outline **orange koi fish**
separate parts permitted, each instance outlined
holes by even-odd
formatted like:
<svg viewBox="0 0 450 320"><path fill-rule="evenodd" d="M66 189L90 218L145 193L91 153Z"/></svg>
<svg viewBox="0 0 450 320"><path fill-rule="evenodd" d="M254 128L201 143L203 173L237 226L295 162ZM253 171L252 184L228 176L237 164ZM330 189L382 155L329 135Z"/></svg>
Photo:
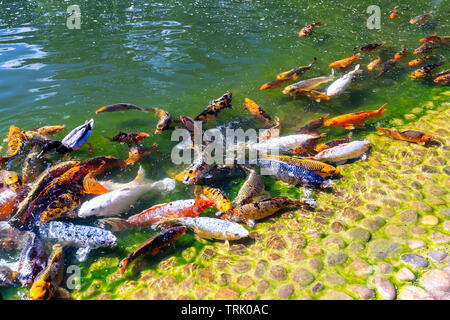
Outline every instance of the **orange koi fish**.
<svg viewBox="0 0 450 320"><path fill-rule="evenodd" d="M395 8L394 8L392 13L390 15L390 19L394 19L398 17L398 10Z"/></svg>
<svg viewBox="0 0 450 320"><path fill-rule="evenodd" d="M385 134L393 138L400 140L417 143L421 145L425 145L426 143L430 141L434 141L435 139L434 137L428 134L419 131L409 130L400 130L393 128L389 129L385 128L382 128L377 126L376 129L378 130L377 133Z"/></svg>
<svg viewBox="0 0 450 320"><path fill-rule="evenodd" d="M360 57L360 53L358 53L350 57L333 62L330 65L329 63L329 67L346 67L350 65Z"/></svg>
<svg viewBox="0 0 450 320"><path fill-rule="evenodd" d="M250 111L256 118L262 121L266 122L267 125L270 125L271 117L258 105L252 100L247 98L245 98L245 105L244 110L246 109Z"/></svg>
<svg viewBox="0 0 450 320"><path fill-rule="evenodd" d="M381 57L377 57L377 58L370 62L367 67L368 70L371 71L376 67L377 67L380 61L381 61Z"/></svg>
<svg viewBox="0 0 450 320"><path fill-rule="evenodd" d="M306 66L297 67L285 72L281 73L276 76L276 79L285 80L295 80L302 75L307 71L316 63L317 59L318 58L314 57L313 62Z"/></svg>
<svg viewBox="0 0 450 320"><path fill-rule="evenodd" d="M322 116L319 119L313 120L307 124L303 126L298 130L295 132L298 134L319 134L319 129L322 127L325 120L328 116L330 114L326 114Z"/></svg>
<svg viewBox="0 0 450 320"><path fill-rule="evenodd" d="M359 128L364 128L364 123L367 119L375 117L379 117L384 115L384 109L386 105L385 103L380 109L372 111L364 111L353 113L342 115L329 119L324 122L324 126L336 127L340 126L350 130L355 128L355 126Z"/></svg>
<svg viewBox="0 0 450 320"><path fill-rule="evenodd" d="M408 64L410 66L417 66L424 63L426 61L432 58L434 58L434 56L426 56L424 57L419 58L409 61Z"/></svg>
<svg viewBox="0 0 450 320"><path fill-rule="evenodd" d="M444 60L440 62L435 64L431 64L421 67L417 69L412 73L409 76L411 80L415 80L419 78L422 78L426 76L434 69L444 64Z"/></svg>
<svg viewBox="0 0 450 320"><path fill-rule="evenodd" d="M424 44L417 48L413 51L413 54L418 55L416 54L421 54L431 52L432 50L440 47L440 45L436 45L434 46L427 44L429 43L424 43Z"/></svg>
<svg viewBox="0 0 450 320"><path fill-rule="evenodd" d="M196 197L201 198L205 198L214 201L215 205L215 206L220 212L227 211L232 209L232 205L230 200L227 197L223 191L219 189L207 186L201 186L197 185L194 190L194 193Z"/></svg>
<svg viewBox="0 0 450 320"><path fill-rule="evenodd" d="M406 45L402 45L402 50L397 52L396 54L395 52L394 59L398 59L397 60L402 58L406 56Z"/></svg>
<svg viewBox="0 0 450 320"><path fill-rule="evenodd" d="M319 26L323 24L319 21L311 24L303 28L298 32L298 35L301 39L301 37L305 37L311 35L315 26Z"/></svg>
<svg viewBox="0 0 450 320"><path fill-rule="evenodd" d="M443 84L449 83L450 79L450 69L447 69L447 70L438 74L433 75L433 82L438 83L445 83Z"/></svg>
<svg viewBox="0 0 450 320"><path fill-rule="evenodd" d="M45 126L40 128L34 129L32 131L42 135L47 136L51 135L52 136L58 132L63 130L67 127L64 125L56 125L54 126Z"/></svg>
<svg viewBox="0 0 450 320"><path fill-rule="evenodd" d="M274 89L278 88L282 86L286 83L290 81L297 79L293 77L290 79L277 79L273 81L263 84L260 88L260 90Z"/></svg>
<svg viewBox="0 0 450 320"><path fill-rule="evenodd" d="M431 35L424 38L420 39L420 42L437 43L446 43L450 41L450 36L437 36L437 33L435 33Z"/></svg>

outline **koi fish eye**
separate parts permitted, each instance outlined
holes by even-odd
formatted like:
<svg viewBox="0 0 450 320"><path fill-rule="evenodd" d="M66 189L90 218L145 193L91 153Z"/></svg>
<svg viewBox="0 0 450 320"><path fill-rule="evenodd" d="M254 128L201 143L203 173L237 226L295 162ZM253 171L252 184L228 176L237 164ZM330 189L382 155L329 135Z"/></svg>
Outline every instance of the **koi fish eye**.
<svg viewBox="0 0 450 320"><path fill-rule="evenodd" d="M15 192L23 187L22 179L21 178L18 174L14 173L10 173L6 176L5 181L5 183L8 187L11 190Z"/></svg>

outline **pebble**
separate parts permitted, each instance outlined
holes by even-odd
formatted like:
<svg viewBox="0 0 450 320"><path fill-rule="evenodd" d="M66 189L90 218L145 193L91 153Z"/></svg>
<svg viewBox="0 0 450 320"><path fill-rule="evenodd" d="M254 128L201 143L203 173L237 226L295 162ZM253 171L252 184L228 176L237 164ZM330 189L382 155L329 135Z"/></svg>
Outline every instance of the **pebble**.
<svg viewBox="0 0 450 320"><path fill-rule="evenodd" d="M373 267L363 260L359 258L355 258L353 262L350 265L350 267L354 270L354 274L359 277L365 277L369 275L373 272Z"/></svg>
<svg viewBox="0 0 450 320"><path fill-rule="evenodd" d="M423 277L421 280L421 284L426 290L432 294L435 299L443 299L447 298L447 301L450 297L450 274L442 270L434 269Z"/></svg>
<svg viewBox="0 0 450 320"><path fill-rule="evenodd" d="M399 217L402 222L405 223L410 223L416 221L417 217L417 211L414 209L408 209L402 212L401 212Z"/></svg>
<svg viewBox="0 0 450 320"><path fill-rule="evenodd" d="M319 271L323 269L323 264L321 260L314 258L310 258L308 261L308 263L311 269L315 271Z"/></svg>
<svg viewBox="0 0 450 320"><path fill-rule="evenodd" d="M199 270L197 274L199 280L201 280L208 283L214 281L215 277L215 275L211 266L210 266Z"/></svg>
<svg viewBox="0 0 450 320"><path fill-rule="evenodd" d="M333 234L331 235L330 235L323 240L323 242L327 247L334 246L340 249L344 248L345 246L344 240L338 236Z"/></svg>
<svg viewBox="0 0 450 320"><path fill-rule="evenodd" d="M372 241L369 246L371 252L378 258L382 259L392 255L395 255L401 249L401 245L399 244L386 239L379 239Z"/></svg>
<svg viewBox="0 0 450 320"><path fill-rule="evenodd" d="M237 261L233 267L232 270L237 273L244 273L250 270L251 268L251 264L249 260L247 259L242 259L238 261Z"/></svg>
<svg viewBox="0 0 450 320"><path fill-rule="evenodd" d="M254 276L257 278L261 278L264 274L267 268L267 266L268 262L265 260L259 260L256 265L255 267Z"/></svg>
<svg viewBox="0 0 450 320"><path fill-rule="evenodd" d="M237 300L239 296L239 292L234 289L227 287L219 289L215 295L214 299L217 300Z"/></svg>
<svg viewBox="0 0 450 320"><path fill-rule="evenodd" d="M409 285L406 286L402 287L399 294L399 299L402 300L434 300L433 296L430 293L420 287Z"/></svg>
<svg viewBox="0 0 450 320"><path fill-rule="evenodd" d="M304 253L299 249L291 248L293 249L289 249L287 253L287 260L291 262L296 262L304 260L306 257Z"/></svg>
<svg viewBox="0 0 450 320"><path fill-rule="evenodd" d="M405 281L415 281L416 279L416 277L414 273L407 268L405 267L403 267L397 272L396 277L398 280Z"/></svg>
<svg viewBox="0 0 450 320"><path fill-rule="evenodd" d="M407 240L406 242L409 248L411 248L413 250L424 248L427 246L425 242L426 241L415 239L409 239L411 240Z"/></svg>
<svg viewBox="0 0 450 320"><path fill-rule="evenodd" d="M390 300L394 300L396 297L396 291L394 286L391 281L385 278L380 276L376 276L372 281L372 282L375 286L378 293L385 299Z"/></svg>
<svg viewBox="0 0 450 320"><path fill-rule="evenodd" d="M256 284L256 288L258 292L258 293L263 294L270 286L270 282L269 282L266 280L261 280Z"/></svg>
<svg viewBox="0 0 450 320"><path fill-rule="evenodd" d="M359 242L351 242L349 245L348 249L354 252L358 252L364 249L364 245Z"/></svg>
<svg viewBox="0 0 450 320"><path fill-rule="evenodd" d="M313 255L318 255L322 254L322 249L317 243L313 242L311 242L310 244L309 242L308 249L309 253Z"/></svg>
<svg viewBox="0 0 450 320"><path fill-rule="evenodd" d="M438 251L431 251L427 253L427 256L433 259L433 260L440 261L444 260L447 256L448 255L445 251L441 251L437 250Z"/></svg>
<svg viewBox="0 0 450 320"><path fill-rule="evenodd" d="M346 233L349 238L356 240L364 241L365 242L369 241L369 240L371 236L370 232L364 229L357 227L358 228L353 228L347 231Z"/></svg>
<svg viewBox="0 0 450 320"><path fill-rule="evenodd" d="M383 218L376 216L377 217L365 219L363 222L363 226L370 230L370 231L374 232L381 228L381 227L385 225L386 222L385 221Z"/></svg>
<svg viewBox="0 0 450 320"><path fill-rule="evenodd" d="M330 289L320 298L323 300L353 300L353 298L347 294L346 293Z"/></svg>
<svg viewBox="0 0 450 320"><path fill-rule="evenodd" d="M284 300L289 298L294 290L294 288L292 284L284 284L277 288L276 293L279 298Z"/></svg>
<svg viewBox="0 0 450 320"><path fill-rule="evenodd" d="M253 278L248 275L240 275L236 281L237 285L241 286L242 287L246 288L250 287L253 283Z"/></svg>
<svg viewBox="0 0 450 320"><path fill-rule="evenodd" d="M438 218L432 215L424 215L421 220L421 223L425 225L433 225L431 226L437 225L439 221Z"/></svg>
<svg viewBox="0 0 450 320"><path fill-rule="evenodd" d="M324 284L323 283L319 281L320 282L317 282L312 286L311 291L314 293L316 293L320 291L324 288Z"/></svg>
<svg viewBox="0 0 450 320"><path fill-rule="evenodd" d="M286 275L286 270L280 265L275 265L270 269L269 273L271 277L275 280L286 280L287 276Z"/></svg>
<svg viewBox="0 0 450 320"><path fill-rule="evenodd" d="M363 285L356 284L351 286L352 291L354 291L361 299L366 300L370 299L374 297L374 293L373 290Z"/></svg>
<svg viewBox="0 0 450 320"><path fill-rule="evenodd" d="M408 253L409 254L404 254L401 256L401 260L405 263L414 265L420 267L424 268L428 266L429 264L427 260L421 256L420 255Z"/></svg>
<svg viewBox="0 0 450 320"><path fill-rule="evenodd" d="M347 254L346 254L342 252L337 252L339 253L332 253L328 254L327 259L327 263L332 266L342 264L346 262L348 258Z"/></svg>
<svg viewBox="0 0 450 320"><path fill-rule="evenodd" d="M390 264L383 262L379 264L379 266L381 273L386 274L390 273L392 270L392 266Z"/></svg>
<svg viewBox="0 0 450 320"><path fill-rule="evenodd" d="M446 243L450 242L450 236L449 236L437 231L433 231L430 236L434 243L440 244L441 243Z"/></svg>
<svg viewBox="0 0 450 320"><path fill-rule="evenodd" d="M390 225L386 227L385 231L386 235L393 237L401 237L405 235L405 229L404 231L401 227L394 225Z"/></svg>
<svg viewBox="0 0 450 320"><path fill-rule="evenodd" d="M313 282L314 278L314 276L306 269L301 267L294 270L291 275L292 280L302 286L306 286Z"/></svg>
<svg viewBox="0 0 450 320"><path fill-rule="evenodd" d="M324 275L325 280L329 283L335 285L341 285L345 283L345 279L341 276L338 274L334 272L332 272Z"/></svg>
<svg viewBox="0 0 450 320"><path fill-rule="evenodd" d="M271 233L267 238L266 243L266 247L269 249L284 249L287 245L285 239L280 235L275 233Z"/></svg>
<svg viewBox="0 0 450 320"><path fill-rule="evenodd" d="M332 231L336 233L338 233L344 230L344 226L342 222L338 221L334 221L333 223L332 221L331 227Z"/></svg>

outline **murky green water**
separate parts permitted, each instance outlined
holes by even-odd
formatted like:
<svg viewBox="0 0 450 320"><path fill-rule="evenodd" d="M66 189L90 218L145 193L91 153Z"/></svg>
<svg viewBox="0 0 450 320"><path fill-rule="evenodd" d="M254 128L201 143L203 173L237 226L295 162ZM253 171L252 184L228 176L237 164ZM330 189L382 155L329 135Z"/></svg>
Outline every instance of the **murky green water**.
<svg viewBox="0 0 450 320"><path fill-rule="evenodd" d="M406 62L413 59L412 50L420 45L419 39L435 32L441 35L450 35L449 3L444 1L403 1L399 6L403 15L394 20L388 18L394 4L384 1L320 1L309 4L298 1L76 1L81 10L81 30L69 30L66 25L68 3L60 1L16 1L0 0L0 136L5 136L11 124L27 130L46 125L65 124L69 130L92 117L95 121L95 129L90 141L95 147L96 155L111 155L123 158L127 157L128 147L107 141L103 136L112 137L120 131L152 131L157 121L155 116L134 111L96 115L95 110L104 105L120 102L126 102L145 107L158 107L169 111L175 119L184 114L194 117L212 100L231 90L235 110L226 110L208 124L208 128L250 115L242 110L244 98L248 97L260 104L269 115L280 117L284 134L292 133L308 121L326 113L333 115L377 108L387 102L385 117L377 120L382 124L411 110L449 87L436 85L429 81L410 81L407 75L413 70ZM353 48L386 40L386 46L374 52L363 53L359 61L364 71L344 95L319 103L301 97L294 100L280 93L282 89L259 91L261 85L274 79L276 74L297 66L309 64L315 56L319 61L303 78L330 74L329 63L352 55ZM163 153L153 154L142 163L150 178L158 179L176 171L167 156L175 142L170 142L170 131L146 140L144 144L158 143ZM388 57L400 50L402 44L407 44L408 56L400 61L394 71L377 80L364 67L380 53ZM83 267L87 267L102 253L123 257L126 248L149 236L130 234L123 237L118 249L94 251ZM192 197L191 188L179 185L177 191L165 197L150 195L140 200L135 211L159 202ZM381 30L369 30L366 26L367 6L378 4L381 10ZM312 36L300 39L296 35L302 27L315 21L322 21L324 25L316 28ZM408 24L409 18L430 11L434 16L423 26ZM117 180L126 181L136 174L137 166L116 175ZM449 59L448 47L442 47L433 53L439 57L436 61ZM236 192L242 180L223 184L225 192ZM81 158L90 157L86 146L72 155ZM345 130L325 130L332 138ZM357 130L356 136L362 137L367 131ZM288 194L296 196L297 190L284 190ZM375 121L371 121L368 130L373 131ZM6 297L14 297L10 289ZM67 130L56 137L63 137Z"/></svg>

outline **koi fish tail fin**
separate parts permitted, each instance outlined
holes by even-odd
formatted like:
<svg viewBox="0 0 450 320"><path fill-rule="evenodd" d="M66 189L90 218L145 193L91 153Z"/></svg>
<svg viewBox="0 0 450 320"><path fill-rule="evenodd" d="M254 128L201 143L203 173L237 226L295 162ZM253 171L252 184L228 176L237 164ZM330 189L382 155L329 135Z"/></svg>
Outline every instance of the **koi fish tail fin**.
<svg viewBox="0 0 450 320"><path fill-rule="evenodd" d="M310 65L311 66L315 64L317 60L316 56L315 58L314 56L313 61Z"/></svg>
<svg viewBox="0 0 450 320"><path fill-rule="evenodd" d="M124 274L127 267L129 263L129 259L128 258L124 258L119 264L119 269L122 276Z"/></svg>
<svg viewBox="0 0 450 320"><path fill-rule="evenodd" d="M88 174L83 180L83 184L84 192L88 194L104 194L109 192L108 190L97 181L96 181L92 175Z"/></svg>
<svg viewBox="0 0 450 320"><path fill-rule="evenodd" d="M384 115L385 107L387 104L383 104L385 105L382 105L378 111L377 110L377 114L380 116L383 116Z"/></svg>
<svg viewBox="0 0 450 320"><path fill-rule="evenodd" d="M357 64L355 67L354 72L356 73L360 73L363 71L361 70L360 69L360 64Z"/></svg>
<svg viewBox="0 0 450 320"><path fill-rule="evenodd" d="M135 178L132 182L133 184L137 185L146 184L148 182L145 177L145 171L142 166L140 166L136 177Z"/></svg>
<svg viewBox="0 0 450 320"><path fill-rule="evenodd" d="M133 224L129 222L125 219L119 218L106 218L104 219L100 219L98 223L99 223L100 227L105 228L109 227L113 232L122 232L127 230L133 227Z"/></svg>
<svg viewBox="0 0 450 320"><path fill-rule="evenodd" d="M333 67L331 71L331 75L334 79L334 72L335 74L334 69Z"/></svg>
<svg viewBox="0 0 450 320"><path fill-rule="evenodd" d="M377 126L376 127L377 131L376 133L384 134L387 133L388 130L384 128Z"/></svg>

